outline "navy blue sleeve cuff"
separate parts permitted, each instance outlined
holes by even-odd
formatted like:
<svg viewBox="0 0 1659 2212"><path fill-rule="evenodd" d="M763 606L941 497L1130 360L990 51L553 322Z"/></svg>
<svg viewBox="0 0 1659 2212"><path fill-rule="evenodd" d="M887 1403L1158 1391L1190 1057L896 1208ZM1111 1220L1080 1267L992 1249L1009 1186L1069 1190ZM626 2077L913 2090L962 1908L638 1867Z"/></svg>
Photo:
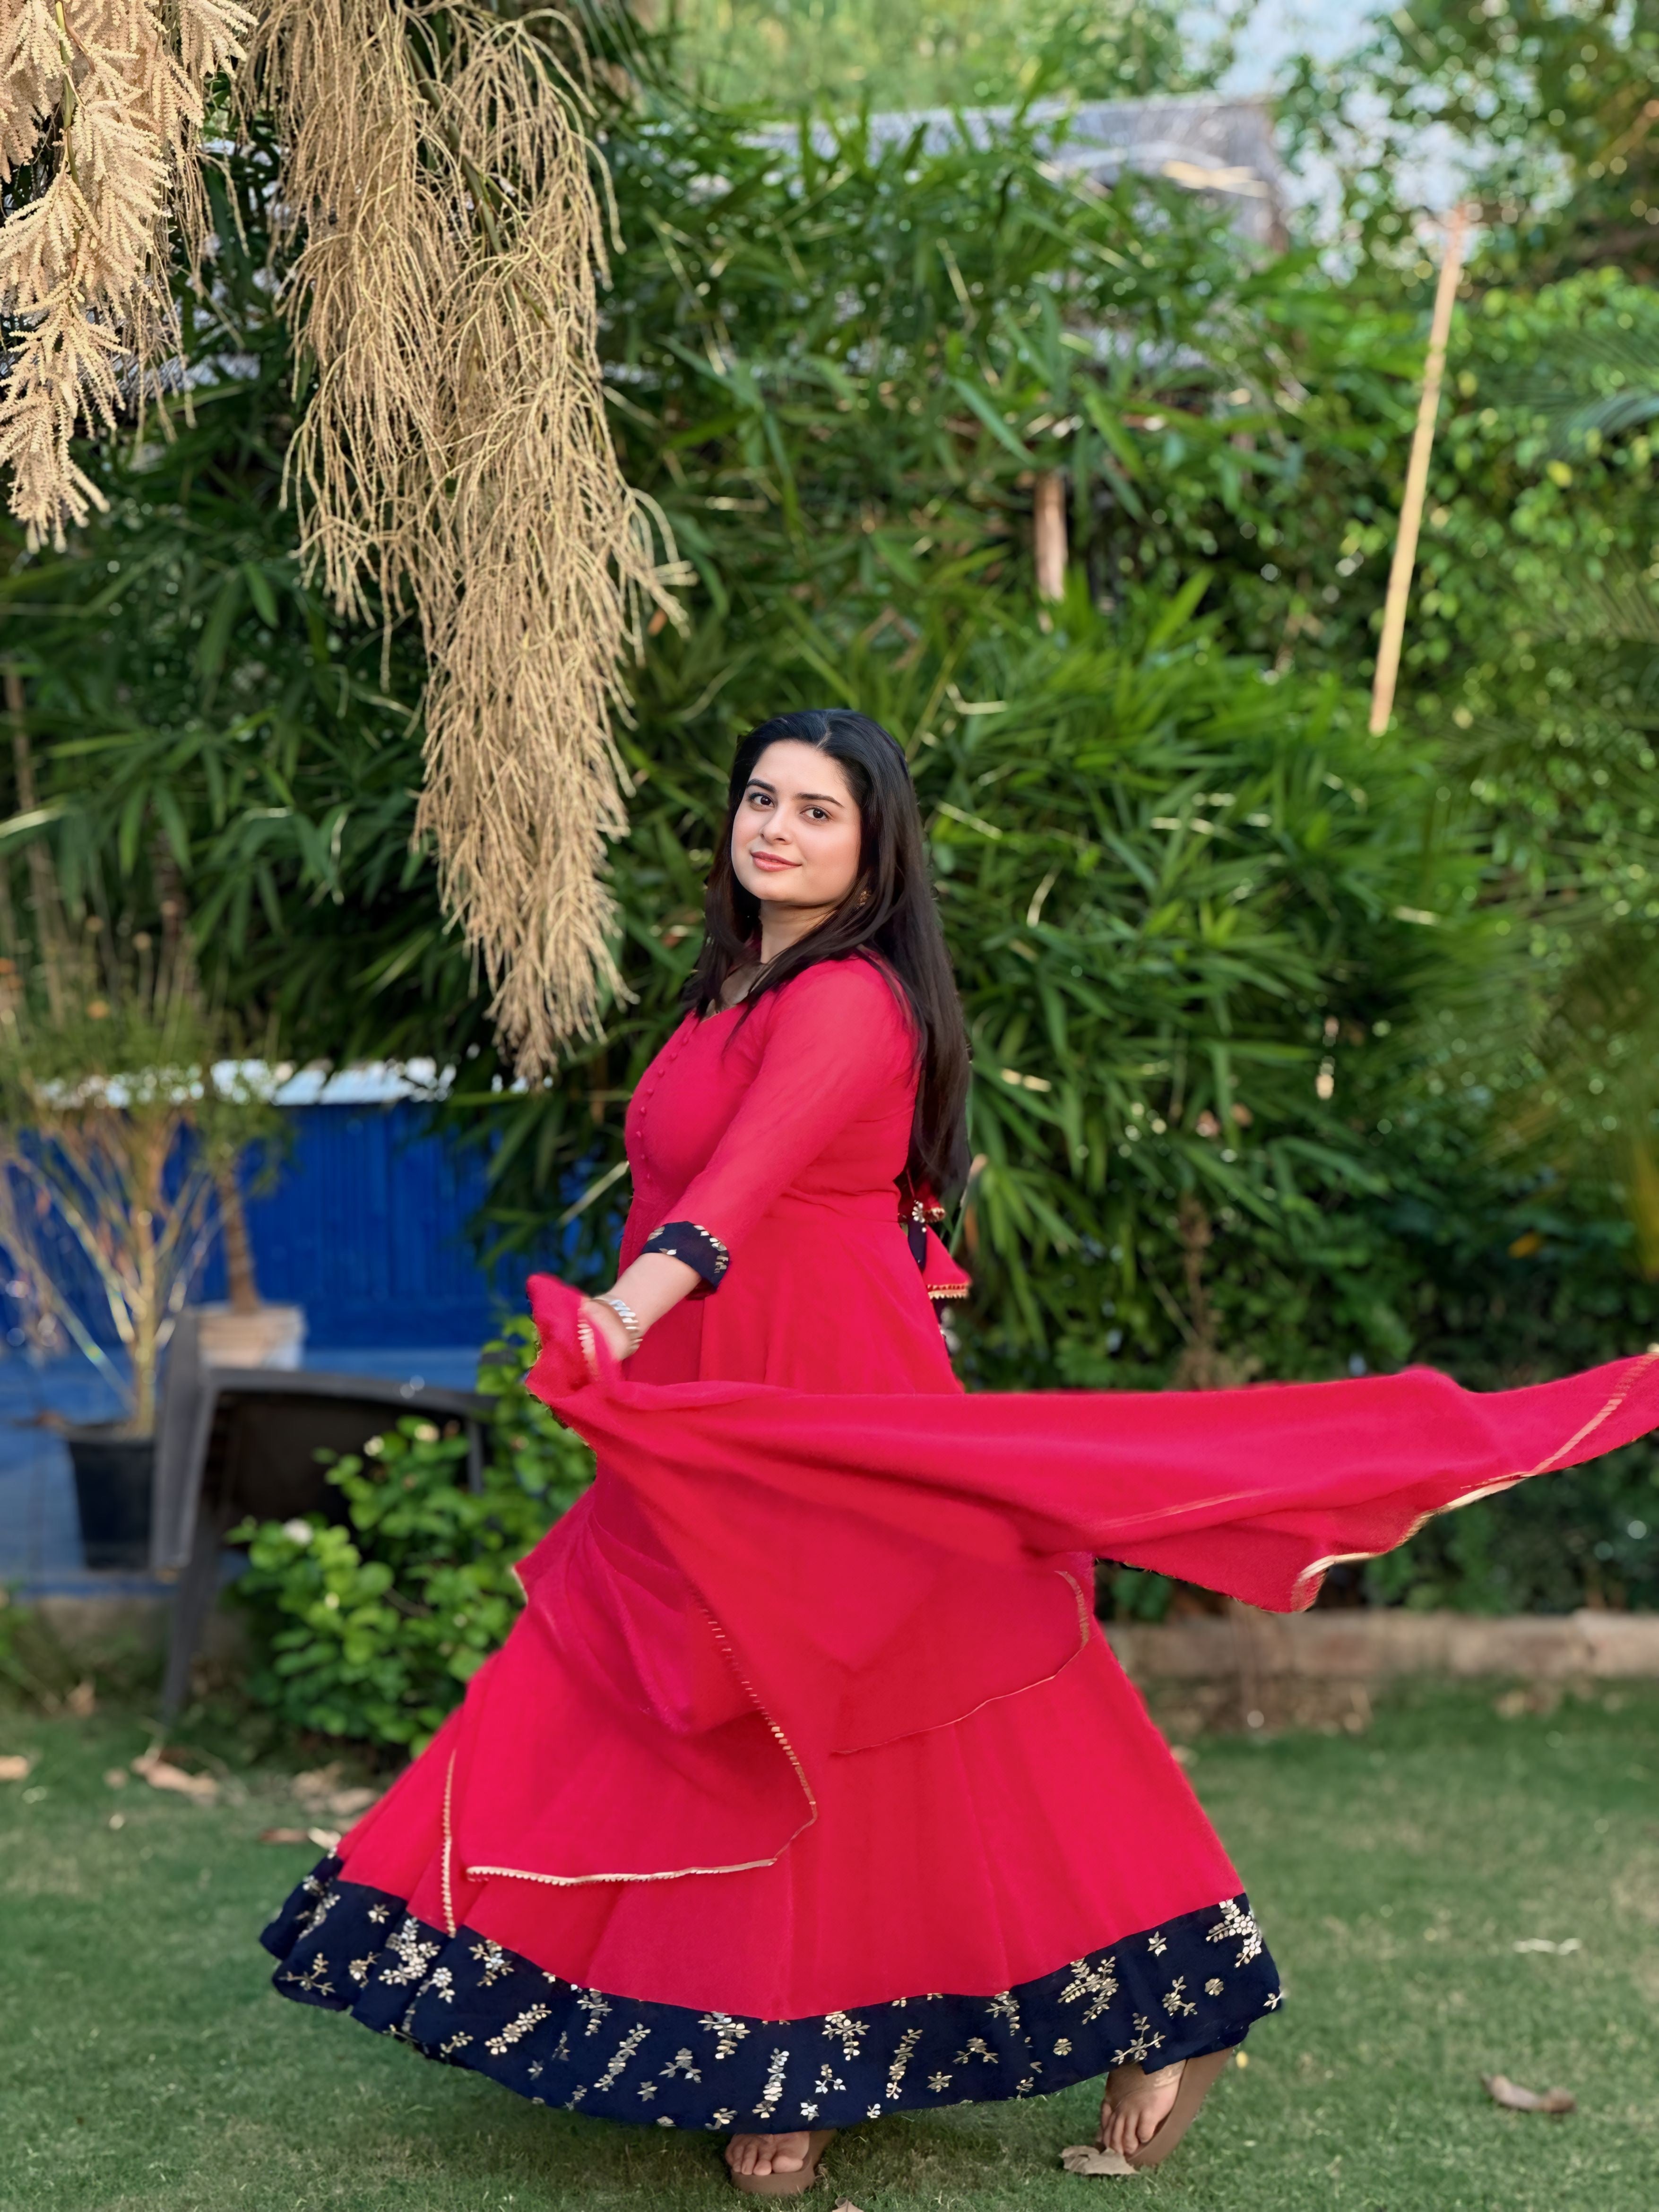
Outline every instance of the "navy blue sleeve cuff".
<svg viewBox="0 0 1659 2212"><path fill-rule="evenodd" d="M702 1288L689 1294L693 1297L706 1297L717 1287L729 1264L729 1255L725 1245L713 1233L697 1224L682 1221L667 1223L653 1231L642 1246L642 1253L656 1253L672 1257L692 1267L702 1279Z"/></svg>

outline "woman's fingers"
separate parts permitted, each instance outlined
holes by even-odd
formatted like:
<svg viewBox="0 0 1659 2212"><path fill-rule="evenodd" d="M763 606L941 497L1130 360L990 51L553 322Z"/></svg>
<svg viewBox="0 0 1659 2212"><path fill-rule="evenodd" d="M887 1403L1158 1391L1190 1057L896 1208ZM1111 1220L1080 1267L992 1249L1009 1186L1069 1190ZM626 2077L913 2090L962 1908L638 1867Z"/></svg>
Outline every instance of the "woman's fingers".
<svg viewBox="0 0 1659 2212"><path fill-rule="evenodd" d="M614 1360L619 1364L629 1357L633 1348L626 1328L613 1309L602 1302L584 1297L580 1311L581 1326L592 1335L597 1335L604 1343ZM591 1370L597 1373L597 1363L585 1343L584 1351Z"/></svg>

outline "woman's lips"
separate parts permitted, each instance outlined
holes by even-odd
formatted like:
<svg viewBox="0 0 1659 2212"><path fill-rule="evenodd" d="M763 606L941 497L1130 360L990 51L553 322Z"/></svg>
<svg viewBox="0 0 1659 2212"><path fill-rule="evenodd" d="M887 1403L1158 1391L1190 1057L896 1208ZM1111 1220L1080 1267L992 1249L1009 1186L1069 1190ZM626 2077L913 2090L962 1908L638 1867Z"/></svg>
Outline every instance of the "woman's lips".
<svg viewBox="0 0 1659 2212"><path fill-rule="evenodd" d="M784 871L799 866L799 863L765 853L751 851L750 857L752 865L760 869L767 871Z"/></svg>

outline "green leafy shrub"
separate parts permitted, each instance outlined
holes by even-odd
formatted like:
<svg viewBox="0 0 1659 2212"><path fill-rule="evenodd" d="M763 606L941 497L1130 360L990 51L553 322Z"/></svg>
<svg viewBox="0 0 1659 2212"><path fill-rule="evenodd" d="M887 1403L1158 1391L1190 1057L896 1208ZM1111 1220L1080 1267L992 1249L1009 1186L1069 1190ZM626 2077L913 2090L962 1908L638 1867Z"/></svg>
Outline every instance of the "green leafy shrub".
<svg viewBox="0 0 1659 2212"><path fill-rule="evenodd" d="M235 1592L252 1615L258 1656L248 1693L291 1728L392 1748L418 1749L458 1703L470 1678L505 1638L520 1607L514 1566L579 1495L592 1474L591 1455L522 1385L536 1347L532 1324L518 1319L484 1352L478 1388L496 1401L481 1486L469 1486L465 1432L407 1415L358 1454L337 1459L327 1476L342 1494L346 1517L244 1523L233 1539L249 1545L249 1565Z"/></svg>

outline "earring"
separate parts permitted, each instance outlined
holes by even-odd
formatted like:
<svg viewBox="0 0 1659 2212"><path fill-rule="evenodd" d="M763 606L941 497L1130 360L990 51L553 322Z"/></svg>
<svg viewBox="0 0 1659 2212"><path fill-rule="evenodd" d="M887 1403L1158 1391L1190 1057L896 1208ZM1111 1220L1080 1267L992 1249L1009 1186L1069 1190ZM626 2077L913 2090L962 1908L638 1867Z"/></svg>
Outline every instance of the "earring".
<svg viewBox="0 0 1659 2212"><path fill-rule="evenodd" d="M866 886L859 892L855 903L861 908L866 906L870 902L872 895L869 886Z"/></svg>

